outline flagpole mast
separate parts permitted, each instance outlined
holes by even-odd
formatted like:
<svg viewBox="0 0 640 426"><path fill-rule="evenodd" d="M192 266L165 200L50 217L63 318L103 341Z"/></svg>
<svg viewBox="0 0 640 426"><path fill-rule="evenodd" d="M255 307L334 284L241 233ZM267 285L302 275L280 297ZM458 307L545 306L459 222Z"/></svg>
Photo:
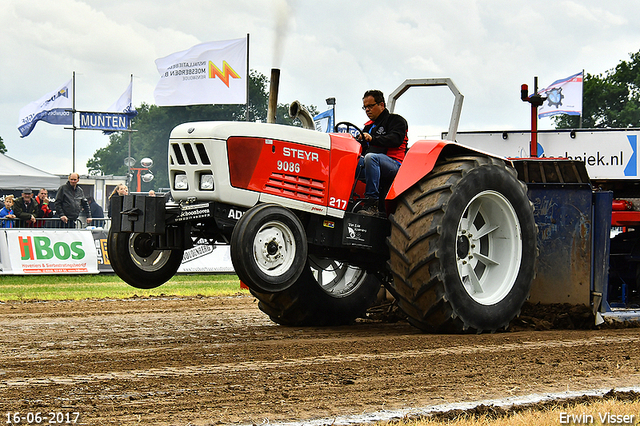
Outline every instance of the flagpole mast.
<svg viewBox="0 0 640 426"><path fill-rule="evenodd" d="M531 102L531 133L530 156L533 157L537 157L537 110L538 106L535 102ZM538 90L538 77L534 75L534 88L533 95L537 94Z"/></svg>
<svg viewBox="0 0 640 426"><path fill-rule="evenodd" d="M72 172L75 173L76 169L75 164L76 166L76 132L75 117L76 109L75 98L76 94L75 81L75 70L73 73L73 80L72 87L73 91L72 104L72 128L73 132L72 143Z"/></svg>
<svg viewBox="0 0 640 426"><path fill-rule="evenodd" d="M251 34L247 33L247 37L246 68L246 112L245 117L246 121L250 121L249 114L249 89L250 85L249 82L250 78L249 71L250 73L249 64L249 47L250 35Z"/></svg>
<svg viewBox="0 0 640 426"><path fill-rule="evenodd" d="M521 101L528 102L531 104L531 132L530 153L530 157L537 157L537 111L539 106L541 106L546 98L544 98L538 94L538 77L534 76L534 89L531 95L528 94L528 84L521 84Z"/></svg>
<svg viewBox="0 0 640 426"><path fill-rule="evenodd" d="M133 132L128 132L128 158L131 158L131 133ZM131 171L132 165L129 161L128 166L128 176L131 175ZM133 74L131 74L131 91L132 93ZM129 130L131 130L131 118L129 121Z"/></svg>
<svg viewBox="0 0 640 426"><path fill-rule="evenodd" d="M579 124L579 128L581 129L583 125L583 121L584 103L584 96L583 98L584 92L583 86L584 88L584 68L582 71L582 83L580 87L581 87L581 98L582 102L581 103L582 105L580 113Z"/></svg>

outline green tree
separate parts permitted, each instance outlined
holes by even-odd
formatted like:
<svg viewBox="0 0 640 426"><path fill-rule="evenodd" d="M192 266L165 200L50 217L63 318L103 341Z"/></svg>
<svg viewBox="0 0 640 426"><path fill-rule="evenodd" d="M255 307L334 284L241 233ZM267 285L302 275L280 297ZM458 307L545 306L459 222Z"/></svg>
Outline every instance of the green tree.
<svg viewBox="0 0 640 426"><path fill-rule="evenodd" d="M7 151L7 149L5 145L4 144L2 137L0 137L0 154L5 154Z"/></svg>
<svg viewBox="0 0 640 426"><path fill-rule="evenodd" d="M614 68L600 75L586 74L583 85L583 105L582 128L621 128L640 127L640 52L630 54L630 61L622 61ZM553 118L557 128L579 128L580 116L560 115Z"/></svg>
<svg viewBox="0 0 640 426"><path fill-rule="evenodd" d="M129 137L131 137L131 156L138 161L146 156L154 160L152 171L155 177L151 183L142 183L141 190L146 191L152 188L169 187L167 160L168 142L171 130L181 123L199 121L244 121L247 113L245 105L204 105L161 107L144 103L137 108L138 114L132 121L132 133L119 132L111 135L107 146L96 151L86 164L91 175L126 175L128 169L123 160L129 156ZM262 74L252 70L250 74L249 91L249 121L266 121L268 101L267 78ZM281 124L300 125L298 120L292 120L288 114L288 104L277 107L276 122ZM316 107L307 107L313 115L317 113ZM139 167L138 163L133 167Z"/></svg>

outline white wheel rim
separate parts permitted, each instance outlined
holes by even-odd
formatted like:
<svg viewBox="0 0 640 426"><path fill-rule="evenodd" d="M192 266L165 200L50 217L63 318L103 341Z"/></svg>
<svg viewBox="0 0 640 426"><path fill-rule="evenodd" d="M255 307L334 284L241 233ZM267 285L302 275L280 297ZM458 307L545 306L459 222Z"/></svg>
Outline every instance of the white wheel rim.
<svg viewBox="0 0 640 426"><path fill-rule="evenodd" d="M294 262L296 254L296 245L294 235L290 228L279 222L274 222L265 223L257 233L254 239L253 248L253 253L256 264L261 271L268 276L275 277L283 275L290 269Z"/></svg>
<svg viewBox="0 0 640 426"><path fill-rule="evenodd" d="M311 270L313 276L322 289L329 294L336 297L344 297L350 295L353 291L359 287L366 275L364 269L358 268L346 263L332 259L322 258L310 255L309 258L309 263Z"/></svg>
<svg viewBox="0 0 640 426"><path fill-rule="evenodd" d="M492 305L501 301L512 289L519 271L522 257L522 244L520 224L515 211L509 200L496 191L483 191L474 197L468 204L459 222L456 237L456 260L458 273L466 291L473 300L483 305Z"/></svg>
<svg viewBox="0 0 640 426"><path fill-rule="evenodd" d="M145 256L141 255L135 244L139 243L138 238L144 234L132 233L129 239L129 243L128 247L130 256L133 262L137 264L138 268L148 272L152 272L160 270L166 265L170 258L171 252L170 250L153 250Z"/></svg>

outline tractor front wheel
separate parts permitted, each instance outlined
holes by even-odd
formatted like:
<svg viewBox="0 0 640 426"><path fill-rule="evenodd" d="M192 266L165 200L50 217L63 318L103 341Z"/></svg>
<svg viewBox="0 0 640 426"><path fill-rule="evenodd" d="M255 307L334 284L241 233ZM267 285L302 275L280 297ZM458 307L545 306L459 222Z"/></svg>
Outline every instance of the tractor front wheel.
<svg viewBox="0 0 640 426"><path fill-rule="evenodd" d="M275 204L260 204L246 212L237 223L233 231L231 239L231 256L235 271L240 279L250 287L265 293L282 291L294 284L304 270L308 250L306 236L304 229L299 219L291 210Z"/></svg>
<svg viewBox="0 0 640 426"><path fill-rule="evenodd" d="M144 233L133 233L109 232L107 244L107 249L111 265L114 271L119 277L132 286L141 289L151 289L159 286L173 277L180 266L183 258L184 250L174 249L157 249L154 244L155 239L150 234Z"/></svg>

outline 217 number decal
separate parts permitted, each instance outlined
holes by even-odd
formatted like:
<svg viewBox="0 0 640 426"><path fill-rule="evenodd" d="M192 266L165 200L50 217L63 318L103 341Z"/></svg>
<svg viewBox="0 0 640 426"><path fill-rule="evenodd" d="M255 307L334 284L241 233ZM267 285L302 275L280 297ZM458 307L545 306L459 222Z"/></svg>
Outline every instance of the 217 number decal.
<svg viewBox="0 0 640 426"><path fill-rule="evenodd" d="M347 200L342 199L338 199L334 197L330 197L329 201L329 205L330 207L334 207L343 210L345 210L347 206Z"/></svg>

